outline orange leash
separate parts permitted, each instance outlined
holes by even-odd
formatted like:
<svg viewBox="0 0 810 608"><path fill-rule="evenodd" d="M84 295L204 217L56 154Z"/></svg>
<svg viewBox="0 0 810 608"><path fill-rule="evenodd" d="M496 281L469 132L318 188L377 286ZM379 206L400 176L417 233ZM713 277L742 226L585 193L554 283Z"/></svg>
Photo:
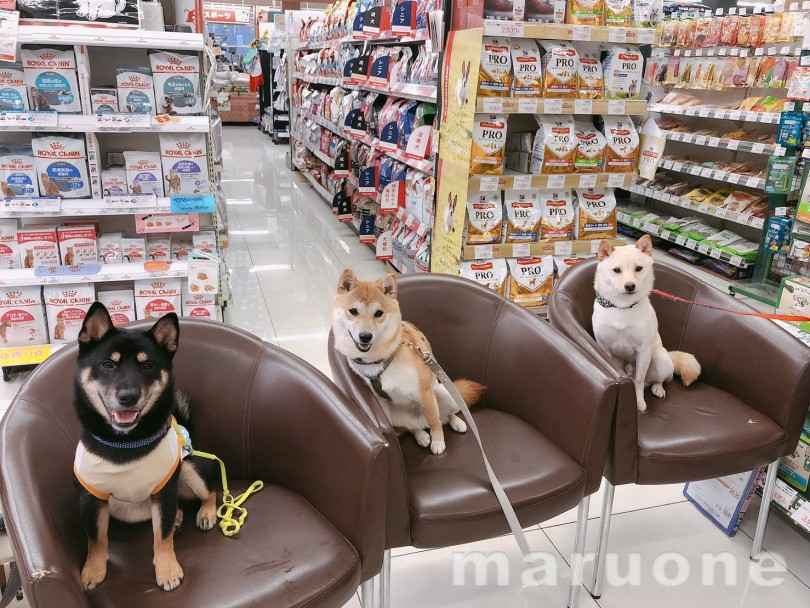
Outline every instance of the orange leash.
<svg viewBox="0 0 810 608"><path fill-rule="evenodd" d="M810 322L810 317L791 315L773 314L754 312L747 312L729 309L704 303L692 301L658 290L653 289L651 293L669 300L683 303L692 304L703 307L744 316L750 316L775 320L801 322Z"/></svg>

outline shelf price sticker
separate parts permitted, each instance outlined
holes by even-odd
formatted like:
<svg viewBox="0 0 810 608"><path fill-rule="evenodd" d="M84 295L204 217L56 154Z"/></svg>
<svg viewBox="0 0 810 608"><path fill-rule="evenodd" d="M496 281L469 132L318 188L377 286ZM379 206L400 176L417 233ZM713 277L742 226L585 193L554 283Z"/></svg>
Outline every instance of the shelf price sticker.
<svg viewBox="0 0 810 608"><path fill-rule="evenodd" d="M721 255L721 250L713 247L709 251L710 258L711 257L716 259L720 259Z"/></svg>
<svg viewBox="0 0 810 608"><path fill-rule="evenodd" d="M661 238L670 241L671 239L671 232L667 230L662 230L660 234Z"/></svg>
<svg viewBox="0 0 810 608"><path fill-rule="evenodd" d="M573 25L573 35L572 37L574 41L591 41L591 27L586 25Z"/></svg>
<svg viewBox="0 0 810 608"><path fill-rule="evenodd" d="M761 143L757 143L752 146L751 152L753 153L760 154L764 152L765 150L765 145Z"/></svg>
<svg viewBox="0 0 810 608"><path fill-rule="evenodd" d="M112 195L104 197L104 202L108 207L117 208L153 208L157 207L157 200L155 194L143 194L139 195Z"/></svg>
<svg viewBox="0 0 810 608"><path fill-rule="evenodd" d="M170 207L171 213L203 213L214 212L216 209L214 195L209 194L207 195L185 196L176 196L174 195L170 197Z"/></svg>
<svg viewBox="0 0 810 608"><path fill-rule="evenodd" d="M56 127L58 123L58 115L56 111L0 111L0 127L34 128L37 127Z"/></svg>
<svg viewBox="0 0 810 608"><path fill-rule="evenodd" d="M512 244L512 256L516 258L531 257L531 243L523 243L519 244Z"/></svg>
<svg viewBox="0 0 810 608"><path fill-rule="evenodd" d="M523 114L524 113L532 114L537 113L538 109L538 99L524 99L522 98L518 100L518 112Z"/></svg>
<svg viewBox="0 0 810 608"><path fill-rule="evenodd" d="M757 188L760 186L761 180L760 178L756 177L749 177L746 181L746 186L748 187Z"/></svg>
<svg viewBox="0 0 810 608"><path fill-rule="evenodd" d="M480 182L479 189L482 191L498 191L499 179L497 176L488 176L486 177L481 177Z"/></svg>
<svg viewBox="0 0 810 608"><path fill-rule="evenodd" d="M488 36L515 37L524 37L524 23L521 21L513 21L491 20L488 19L484 21L484 34Z"/></svg>
<svg viewBox="0 0 810 608"><path fill-rule="evenodd" d="M547 180L547 188L551 189L564 188L565 186L565 175L548 175Z"/></svg>
<svg viewBox="0 0 810 608"><path fill-rule="evenodd" d="M732 255L730 258L730 263L735 266L739 266L738 267L742 265L742 260L741 256L736 255Z"/></svg>
<svg viewBox="0 0 810 608"><path fill-rule="evenodd" d="M625 174L618 174L608 174L607 187L623 187L625 183Z"/></svg>
<svg viewBox="0 0 810 608"><path fill-rule="evenodd" d="M151 118L149 114L131 113L105 113L103 114L94 114L94 120L95 124L99 129L124 130L135 128L151 128Z"/></svg>
<svg viewBox="0 0 810 608"><path fill-rule="evenodd" d="M100 264L96 263L90 263L86 264L80 264L68 266L64 265L56 266L37 266L34 270L35 277L40 278L68 276L73 277L89 276L99 274L102 268Z"/></svg>
<svg viewBox="0 0 810 608"><path fill-rule="evenodd" d="M474 245L474 255L476 259L493 259L493 245Z"/></svg>
<svg viewBox="0 0 810 608"><path fill-rule="evenodd" d="M572 241L560 241L554 243L554 255L561 255L570 256L572 253Z"/></svg>
<svg viewBox="0 0 810 608"><path fill-rule="evenodd" d="M59 213L61 210L61 198L57 197L31 197L29 198L21 198L3 199L0 203L0 211L13 214L20 213Z"/></svg>
<svg viewBox="0 0 810 608"><path fill-rule="evenodd" d="M575 100L574 105L574 114L593 114L593 100Z"/></svg>
<svg viewBox="0 0 810 608"><path fill-rule="evenodd" d="M708 254L709 252L709 246L704 243L702 243L698 245L698 251L703 254Z"/></svg>
<svg viewBox="0 0 810 608"><path fill-rule="evenodd" d="M639 30L638 31L638 44L654 44L654 29L650 28L644 28Z"/></svg>
<svg viewBox="0 0 810 608"><path fill-rule="evenodd" d="M595 188L597 185L597 174L581 174L579 180L579 188Z"/></svg>
<svg viewBox="0 0 810 608"><path fill-rule="evenodd" d="M513 181L513 189L518 190L526 190L531 189L531 183L532 175L520 175L518 176L514 176Z"/></svg>
<svg viewBox="0 0 810 608"><path fill-rule="evenodd" d="M608 29L608 41L612 43L625 43L627 40L627 32L626 28L620 27L612 27Z"/></svg>
<svg viewBox="0 0 810 608"><path fill-rule="evenodd" d="M504 112L504 100L501 98L484 98L483 103L483 113L489 113L496 114Z"/></svg>
<svg viewBox="0 0 810 608"><path fill-rule="evenodd" d="M609 100L608 103L608 114L613 115L622 115L626 114L626 105L624 100ZM611 32L615 28L611 28Z"/></svg>
<svg viewBox="0 0 810 608"><path fill-rule="evenodd" d="M675 243L682 246L686 244L686 237L682 235L677 235Z"/></svg>
<svg viewBox="0 0 810 608"><path fill-rule="evenodd" d="M791 518L806 531L810 531L810 502L804 502L791 514Z"/></svg>
<svg viewBox="0 0 810 608"><path fill-rule="evenodd" d="M546 99L543 103L543 107L544 113L549 114L562 114L563 108L562 99Z"/></svg>

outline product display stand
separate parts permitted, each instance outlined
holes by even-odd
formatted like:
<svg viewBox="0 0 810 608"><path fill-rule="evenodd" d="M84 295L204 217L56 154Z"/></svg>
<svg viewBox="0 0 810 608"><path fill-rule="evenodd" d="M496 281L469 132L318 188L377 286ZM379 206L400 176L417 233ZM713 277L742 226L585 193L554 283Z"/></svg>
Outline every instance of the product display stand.
<svg viewBox="0 0 810 608"><path fill-rule="evenodd" d="M265 84L260 89L260 129L271 137L274 143L289 139L289 130L290 116L287 81L286 52L278 49L272 49L268 51L260 51Z"/></svg>

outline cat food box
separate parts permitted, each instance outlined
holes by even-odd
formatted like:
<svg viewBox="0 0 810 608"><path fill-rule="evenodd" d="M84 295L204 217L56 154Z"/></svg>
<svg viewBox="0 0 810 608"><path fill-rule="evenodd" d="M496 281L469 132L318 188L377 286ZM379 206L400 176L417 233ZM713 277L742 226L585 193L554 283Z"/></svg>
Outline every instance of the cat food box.
<svg viewBox="0 0 810 608"><path fill-rule="evenodd" d="M171 312L179 314L181 310L181 278L162 278L158 279L134 280L135 308L137 319L157 319Z"/></svg>
<svg viewBox="0 0 810 608"><path fill-rule="evenodd" d="M34 268L38 266L58 266L60 262L57 241L56 227L44 225L25 227L17 230L17 240L21 265L22 268Z"/></svg>
<svg viewBox="0 0 810 608"><path fill-rule="evenodd" d="M126 169L122 167L112 167L101 172L102 186L102 191L104 196L118 196L127 195L129 192Z"/></svg>
<svg viewBox="0 0 810 608"><path fill-rule="evenodd" d="M24 287L0 289L0 346L7 347L43 344L48 342L41 290L39 286L28 286Z"/></svg>
<svg viewBox="0 0 810 608"><path fill-rule="evenodd" d="M131 322L135 320L135 303L133 290L112 290L98 292L98 301L102 303L107 309L115 326Z"/></svg>
<svg viewBox="0 0 810 608"><path fill-rule="evenodd" d="M43 287L43 296L45 303L50 339L53 344L69 343L77 339L85 317L90 307L95 300L95 290L93 284L69 284L65 285L47 285Z"/></svg>
<svg viewBox="0 0 810 608"><path fill-rule="evenodd" d="M215 294L201 293L193 293L189 291L189 284L185 281L183 285L182 310L182 316L214 320L218 320L218 308Z"/></svg>
<svg viewBox="0 0 810 608"><path fill-rule="evenodd" d="M109 264L123 263L123 259L121 245L123 234L119 233L113 233L101 234L98 238L98 250L99 256L98 260L102 263Z"/></svg>
<svg viewBox="0 0 810 608"><path fill-rule="evenodd" d="M209 193L211 189L209 181L206 147L206 138L204 134L160 133L161 157L167 195L184 195L205 194Z"/></svg>
<svg viewBox="0 0 810 608"><path fill-rule="evenodd" d="M190 254L194 247L193 242L191 238L185 238L187 235L173 235L171 239L171 258L174 260L188 260Z"/></svg>
<svg viewBox="0 0 810 608"><path fill-rule="evenodd" d="M147 259L151 261L170 261L171 257L171 242L169 238L149 238L147 241Z"/></svg>
<svg viewBox="0 0 810 608"><path fill-rule="evenodd" d="M16 220L0 220L0 270L21 268L21 260L19 254L17 239L17 233L18 225Z"/></svg>
<svg viewBox="0 0 810 608"><path fill-rule="evenodd" d="M211 253L215 254L217 250L216 240L216 236L214 232L200 232L193 235L192 239L193 249L206 253Z"/></svg>
<svg viewBox="0 0 810 608"><path fill-rule="evenodd" d="M95 226L62 226L57 228L57 237L59 248L61 264L70 266L75 264L98 263L98 253Z"/></svg>
<svg viewBox="0 0 810 608"><path fill-rule="evenodd" d="M118 112L118 108L117 89L113 87L99 87L97 88L91 88L91 105L93 114L110 114Z"/></svg>
<svg viewBox="0 0 810 608"><path fill-rule="evenodd" d="M120 240L121 246L121 251L124 263L143 263L147 260L146 253L146 244L144 238L123 238Z"/></svg>

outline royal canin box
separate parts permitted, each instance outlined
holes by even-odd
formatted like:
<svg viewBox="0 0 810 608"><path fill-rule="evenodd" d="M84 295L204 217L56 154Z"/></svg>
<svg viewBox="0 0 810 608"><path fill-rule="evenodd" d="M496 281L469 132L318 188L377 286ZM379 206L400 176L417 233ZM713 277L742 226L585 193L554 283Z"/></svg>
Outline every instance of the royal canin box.
<svg viewBox="0 0 810 608"><path fill-rule="evenodd" d="M58 266L60 262L57 243L57 234L55 226L31 226L18 229L17 238L20 260L22 268L34 268L38 266Z"/></svg>
<svg viewBox="0 0 810 608"><path fill-rule="evenodd" d="M62 226L57 229L57 237L59 245L61 264L70 266L75 264L92 263L98 263L98 252L95 226L88 226Z"/></svg>
<svg viewBox="0 0 810 608"><path fill-rule="evenodd" d="M136 319L157 319L171 312L179 314L181 310L181 278L162 278L158 279L134 280Z"/></svg>

